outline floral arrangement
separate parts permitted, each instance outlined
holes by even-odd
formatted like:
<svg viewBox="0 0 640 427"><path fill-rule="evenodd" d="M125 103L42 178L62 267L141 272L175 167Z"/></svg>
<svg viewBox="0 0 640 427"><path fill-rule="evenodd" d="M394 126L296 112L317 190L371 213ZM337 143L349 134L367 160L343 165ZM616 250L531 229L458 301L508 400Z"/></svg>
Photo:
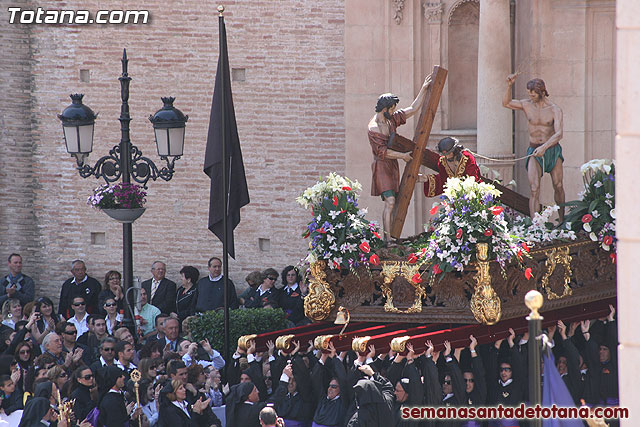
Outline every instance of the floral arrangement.
<svg viewBox="0 0 640 427"><path fill-rule="evenodd" d="M606 159L596 159L582 165L581 169L585 189L579 195L579 200L566 203L571 209L564 219L564 226L569 230L577 231L584 230L593 241L598 241L604 250L612 251L611 258L615 261L616 242L615 233L615 161Z"/></svg>
<svg viewBox="0 0 640 427"><path fill-rule="evenodd" d="M546 207L541 213L535 213L533 219L528 216L522 216L509 211L512 233L518 236L530 246L528 247L533 247L537 243L547 243L556 240L574 240L577 238L575 231L560 227L555 229L551 220L551 216L559 210L558 204Z"/></svg>
<svg viewBox="0 0 640 427"><path fill-rule="evenodd" d="M505 209L496 199L502 193L490 184L476 181L472 176L463 180L459 178L448 178L441 202L431 208L430 215L437 215L428 228L431 235L422 247L418 246L416 252L409 255L409 263L419 262L431 265L431 273L436 275L442 273L454 271L461 271L471 262L476 260L476 243L487 243L489 247L489 259L497 261L504 270L506 263L515 259L519 264L529 251L529 246L518 236L513 233L505 215ZM525 276L531 278L531 270L527 269ZM415 283L420 278L414 278Z"/></svg>
<svg viewBox="0 0 640 427"><path fill-rule="evenodd" d="M358 182L336 174L332 172L326 179L305 190L302 195L297 198L297 202L306 208L311 207L313 216L302 236L310 239L309 250L306 261L310 263L320 260L326 260L330 269L347 269L354 271L359 266L379 265L380 261L374 250L383 244L377 223L366 221L366 209L358 209L357 194L362 188Z"/></svg>
<svg viewBox="0 0 640 427"><path fill-rule="evenodd" d="M97 209L128 209L143 208L146 201L146 193L142 187L136 184L121 182L112 186L105 184L101 185L93 190L93 194L88 199L87 204Z"/></svg>

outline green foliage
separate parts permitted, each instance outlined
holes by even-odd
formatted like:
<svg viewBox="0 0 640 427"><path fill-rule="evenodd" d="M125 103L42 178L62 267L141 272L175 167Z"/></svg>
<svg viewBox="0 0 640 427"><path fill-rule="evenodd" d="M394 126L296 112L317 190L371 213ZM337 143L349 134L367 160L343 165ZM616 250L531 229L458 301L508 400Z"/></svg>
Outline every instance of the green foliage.
<svg viewBox="0 0 640 427"><path fill-rule="evenodd" d="M256 309L246 309L230 310L230 340L231 352L235 349L239 337L244 335L253 334L258 334L285 329L287 325L284 311L281 309L270 309L258 308ZM193 338L197 340L208 339L212 347L222 352L224 344L224 315L223 311L208 311L200 316L194 317L189 323L189 327L191 331Z"/></svg>

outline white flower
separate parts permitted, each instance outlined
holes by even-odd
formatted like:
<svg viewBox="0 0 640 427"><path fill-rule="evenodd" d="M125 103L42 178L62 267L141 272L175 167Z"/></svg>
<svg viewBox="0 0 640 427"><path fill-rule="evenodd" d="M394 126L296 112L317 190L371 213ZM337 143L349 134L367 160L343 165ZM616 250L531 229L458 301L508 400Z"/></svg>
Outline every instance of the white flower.
<svg viewBox="0 0 640 427"><path fill-rule="evenodd" d="M598 218L600 215L597 210L593 210L592 213L591 213L594 218Z"/></svg>
<svg viewBox="0 0 640 427"><path fill-rule="evenodd" d="M584 223L583 225L583 229L587 232L591 232L592 231L591 227L589 223Z"/></svg>
<svg viewBox="0 0 640 427"><path fill-rule="evenodd" d="M602 248L607 251L611 250L610 249L610 247L608 245L602 244Z"/></svg>
<svg viewBox="0 0 640 427"><path fill-rule="evenodd" d="M611 209L609 215L610 213L611 218L615 219L616 217L616 212L615 208L613 209Z"/></svg>
<svg viewBox="0 0 640 427"><path fill-rule="evenodd" d="M593 184L594 186L594 187L598 188L603 186L602 182L601 181L597 181Z"/></svg>
<svg viewBox="0 0 640 427"><path fill-rule="evenodd" d="M330 215L331 219L335 220L336 217L340 215L340 213L339 211L331 210L333 211L329 212L329 217Z"/></svg>
<svg viewBox="0 0 640 427"><path fill-rule="evenodd" d="M336 240L336 237L332 235L331 235L328 234L327 236L327 240L329 243L334 242L332 241Z"/></svg>
<svg viewBox="0 0 640 427"><path fill-rule="evenodd" d="M608 199L612 199L614 196L609 193L605 193L605 198Z"/></svg>
<svg viewBox="0 0 640 427"><path fill-rule="evenodd" d="M593 232L592 231L589 235L589 237L590 237L592 241L597 241L598 239L595 233Z"/></svg>

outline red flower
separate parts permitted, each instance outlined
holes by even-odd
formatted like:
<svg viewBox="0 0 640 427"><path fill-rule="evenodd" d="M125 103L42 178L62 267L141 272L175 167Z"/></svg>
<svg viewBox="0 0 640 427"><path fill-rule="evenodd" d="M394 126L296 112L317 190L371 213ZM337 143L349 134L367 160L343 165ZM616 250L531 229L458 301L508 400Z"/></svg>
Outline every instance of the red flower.
<svg viewBox="0 0 640 427"><path fill-rule="evenodd" d="M369 244L365 241L360 244L359 247L364 253L368 253L370 252L370 248Z"/></svg>
<svg viewBox="0 0 640 427"><path fill-rule="evenodd" d="M418 258L415 253L411 253L408 257L408 263L413 264L417 262Z"/></svg>
<svg viewBox="0 0 640 427"><path fill-rule="evenodd" d="M316 228L316 232L323 234L326 233L326 229L325 231L322 227L317 229Z"/></svg>
<svg viewBox="0 0 640 427"><path fill-rule="evenodd" d="M588 223L592 221L593 218L592 215L588 214L585 214L582 218L582 222L584 223Z"/></svg>
<svg viewBox="0 0 640 427"><path fill-rule="evenodd" d="M418 284L422 282L421 274L417 273L412 277L413 284L414 283Z"/></svg>
<svg viewBox="0 0 640 427"><path fill-rule="evenodd" d="M305 238L309 237L310 233L308 230L307 232L304 236L303 238Z"/></svg>
<svg viewBox="0 0 640 427"><path fill-rule="evenodd" d="M334 195L333 200L333 205L336 206L338 205L338 200L337 196Z"/></svg>
<svg viewBox="0 0 640 427"><path fill-rule="evenodd" d="M427 248L422 248L421 252L421 256L422 256L427 252Z"/></svg>
<svg viewBox="0 0 640 427"><path fill-rule="evenodd" d="M523 242L522 245L523 249L528 253L529 253L530 249L526 243L527 242Z"/></svg>
<svg viewBox="0 0 640 427"><path fill-rule="evenodd" d="M433 215L435 215L437 212L439 208L439 206L438 205L434 206L430 211L430 214Z"/></svg>
<svg viewBox="0 0 640 427"><path fill-rule="evenodd" d="M610 256L612 263L616 263L617 258L617 254L615 253L611 253Z"/></svg>
<svg viewBox="0 0 640 427"><path fill-rule="evenodd" d="M369 261L372 265L376 265L376 266L380 264L380 260L377 254L372 254L369 259Z"/></svg>
<svg viewBox="0 0 640 427"><path fill-rule="evenodd" d="M485 229L484 235L488 237L492 236L493 232L491 229L487 229L486 231Z"/></svg>
<svg viewBox="0 0 640 427"><path fill-rule="evenodd" d="M527 268L525 271L525 278L529 281L532 276L532 270L531 268Z"/></svg>
<svg viewBox="0 0 640 427"><path fill-rule="evenodd" d="M434 274L438 274L442 273L442 271L438 264L435 264L433 267L433 272Z"/></svg>
<svg viewBox="0 0 640 427"><path fill-rule="evenodd" d="M333 264L336 269L340 270L340 264L336 263L338 262L333 261Z"/></svg>
<svg viewBox="0 0 640 427"><path fill-rule="evenodd" d="M462 237L463 231L460 227L458 230L457 228L456 234L456 238L459 239Z"/></svg>
<svg viewBox="0 0 640 427"><path fill-rule="evenodd" d="M608 235L606 235L603 240L603 244L608 246L612 244L613 243L613 239L612 236Z"/></svg>
<svg viewBox="0 0 640 427"><path fill-rule="evenodd" d="M376 238L381 239L381 237L377 232L373 231L373 234Z"/></svg>
<svg viewBox="0 0 640 427"><path fill-rule="evenodd" d="M499 206L494 206L490 208L491 212L496 216L503 212L503 208Z"/></svg>
<svg viewBox="0 0 640 427"><path fill-rule="evenodd" d="M351 187L347 186L343 186L342 189L343 190L347 191L351 191L352 190Z"/></svg>
<svg viewBox="0 0 640 427"><path fill-rule="evenodd" d="M522 254L520 250L517 252L517 256L520 262L522 262Z"/></svg>

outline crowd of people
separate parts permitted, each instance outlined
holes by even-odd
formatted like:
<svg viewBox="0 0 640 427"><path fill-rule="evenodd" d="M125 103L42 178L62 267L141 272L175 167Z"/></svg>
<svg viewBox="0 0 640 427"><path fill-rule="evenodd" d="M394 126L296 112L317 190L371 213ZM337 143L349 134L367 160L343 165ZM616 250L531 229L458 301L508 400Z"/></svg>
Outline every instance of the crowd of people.
<svg viewBox="0 0 640 427"><path fill-rule="evenodd" d="M369 347L366 354L349 351L338 352L332 344L324 351L294 340L289 350L277 350L271 341L264 352L258 352L253 340L246 349L239 346L228 361L205 340L195 341L183 320L193 314L223 305L222 294L214 286L221 281L221 264L216 257L209 261L209 276L201 279L196 268L186 266L181 270L182 284L178 288L164 277L167 267L158 261L152 265L152 279L142 283L135 333L122 326L123 293L118 272L107 272L104 285L86 275L85 263L77 260L72 266L73 277L63 284L58 312L48 297L35 298L33 282L17 268L19 254L9 257L9 272L0 287L3 320L0 329L0 406L3 416L21 413L19 426L65 425L96 426L223 426L241 427L260 426L352 426L463 425L452 420L424 421L405 420L401 416L402 407L427 406L481 406L501 404L512 407L528 400L527 335L517 337L512 329L508 338L480 346L472 335L464 348L454 348L446 341L441 352L430 342L424 343L425 351L417 352L410 342L402 354ZM554 325L546 330L555 354L556 367L576 405L618 405L616 312L612 306L608 318ZM301 299L306 291L296 269L288 266L281 274L283 289L275 289L278 273L271 268L246 278L255 286L238 297L232 292L234 306L257 307L283 307L294 325L305 321L304 316L296 322L298 306L289 301ZM488 425L516 426L518 420L496 420ZM131 375L136 369L140 374L137 394ZM70 417L65 417L64 405L72 407ZM477 427L484 423L466 422Z"/></svg>

